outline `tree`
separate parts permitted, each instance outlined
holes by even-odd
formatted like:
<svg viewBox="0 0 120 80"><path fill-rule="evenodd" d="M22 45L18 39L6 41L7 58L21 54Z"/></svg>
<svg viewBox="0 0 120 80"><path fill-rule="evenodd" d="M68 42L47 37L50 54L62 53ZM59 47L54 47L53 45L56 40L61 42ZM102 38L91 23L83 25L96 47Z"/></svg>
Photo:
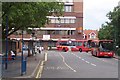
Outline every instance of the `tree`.
<svg viewBox="0 0 120 80"><path fill-rule="evenodd" d="M113 25L112 25L109 23L105 24L107 25L103 24L102 25L102 29L101 27L98 33L98 36L100 40L105 39L112 40L114 37L114 32Z"/></svg>
<svg viewBox="0 0 120 80"><path fill-rule="evenodd" d="M120 35L120 6L117 6L117 8L116 6L112 12L110 11L107 16L108 16L109 20L110 20L112 25L113 25L114 29L114 33L115 35L114 36L116 44L119 44L120 47L120 37L119 39Z"/></svg>
<svg viewBox="0 0 120 80"><path fill-rule="evenodd" d="M111 10L107 15L108 19L110 20L109 24L105 25L102 25L102 27L99 32L99 38L102 39L113 39L115 44L114 43L114 47L115 53L116 51L119 56L120 54L119 55L120 49L120 6L118 6L114 8L112 12ZM119 49L116 50L116 46L119 46Z"/></svg>
<svg viewBox="0 0 120 80"><path fill-rule="evenodd" d="M8 16L8 36L12 34L18 30L23 29L30 27L32 28L35 27L41 27L45 25L45 23L50 23L47 21L49 21L47 17L46 19L46 16L51 15L54 13L57 17L58 16L62 15L63 5L63 3L53 2L3 2L2 5L2 30L3 38L7 37L5 36L6 30L6 16Z"/></svg>

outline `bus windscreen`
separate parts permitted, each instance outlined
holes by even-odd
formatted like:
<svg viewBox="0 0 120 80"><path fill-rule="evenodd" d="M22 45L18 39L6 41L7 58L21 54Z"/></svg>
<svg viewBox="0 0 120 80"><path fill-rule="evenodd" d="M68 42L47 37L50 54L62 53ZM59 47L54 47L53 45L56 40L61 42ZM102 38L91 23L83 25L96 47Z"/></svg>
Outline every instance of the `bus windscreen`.
<svg viewBox="0 0 120 80"><path fill-rule="evenodd" d="M100 42L100 51L105 51L110 52L108 51L113 51L113 42Z"/></svg>

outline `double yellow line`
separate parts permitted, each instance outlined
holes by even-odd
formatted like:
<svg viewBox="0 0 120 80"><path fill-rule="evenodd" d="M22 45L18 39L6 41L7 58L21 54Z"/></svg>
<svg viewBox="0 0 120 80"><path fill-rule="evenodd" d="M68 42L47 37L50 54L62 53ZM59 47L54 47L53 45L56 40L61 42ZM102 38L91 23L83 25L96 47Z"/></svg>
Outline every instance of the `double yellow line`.
<svg viewBox="0 0 120 80"><path fill-rule="evenodd" d="M45 53L44 59L41 63L39 69L35 78L41 78L41 75L43 71L44 65L47 60L47 55L49 54Z"/></svg>

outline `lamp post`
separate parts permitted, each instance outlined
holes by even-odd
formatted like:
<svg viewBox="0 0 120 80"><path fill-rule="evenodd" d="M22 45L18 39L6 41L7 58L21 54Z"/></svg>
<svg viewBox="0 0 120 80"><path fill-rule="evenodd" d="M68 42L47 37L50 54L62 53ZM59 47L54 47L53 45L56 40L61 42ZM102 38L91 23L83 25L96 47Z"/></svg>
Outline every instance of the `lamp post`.
<svg viewBox="0 0 120 80"><path fill-rule="evenodd" d="M33 44L32 53L33 57L35 54L35 47L34 43L35 37L35 32L33 28L32 31L32 46Z"/></svg>
<svg viewBox="0 0 120 80"><path fill-rule="evenodd" d="M23 39L24 38L23 35L23 28L22 31L22 48L21 61L21 76L25 74L26 72L26 67L27 69L26 63L27 65L26 61L26 58L24 58L23 51L24 42Z"/></svg>
<svg viewBox="0 0 120 80"><path fill-rule="evenodd" d="M23 75L23 44L24 46L23 41L23 28L22 31L22 49L21 60L21 75Z"/></svg>
<svg viewBox="0 0 120 80"><path fill-rule="evenodd" d="M5 62L5 69L7 69L8 65L8 37L7 39L8 33L8 16L6 16L6 49Z"/></svg>

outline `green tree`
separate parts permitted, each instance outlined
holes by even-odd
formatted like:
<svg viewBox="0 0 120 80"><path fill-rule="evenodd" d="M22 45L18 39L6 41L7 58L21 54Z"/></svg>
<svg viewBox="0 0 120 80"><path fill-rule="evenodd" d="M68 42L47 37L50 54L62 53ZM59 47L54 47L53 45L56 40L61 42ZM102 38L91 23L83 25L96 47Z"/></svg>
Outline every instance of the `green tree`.
<svg viewBox="0 0 120 80"><path fill-rule="evenodd" d="M98 36L100 40L105 39L112 40L114 37L114 32L113 25L112 25L109 23L105 24L107 25L103 24L102 25L102 29L101 27L98 33Z"/></svg>
<svg viewBox="0 0 120 80"><path fill-rule="evenodd" d="M119 39L120 35L120 6L118 6L114 8L114 10L109 12L107 16L108 16L109 20L110 20L112 25L113 25L114 29L114 35L115 33L114 38L114 39L117 45L118 43L120 47L120 37Z"/></svg>
<svg viewBox="0 0 120 80"><path fill-rule="evenodd" d="M63 3L53 2L3 2L2 5L2 30L3 38L7 37L5 36L6 30L6 16L8 16L8 36L12 34L18 30L25 28L32 27L32 28L35 27L41 27L45 25L46 23L50 23L49 22L48 18L45 17L53 14L57 16L58 16L62 15L63 5Z"/></svg>
<svg viewBox="0 0 120 80"><path fill-rule="evenodd" d="M107 16L110 21L109 23L107 22L109 24L105 25L102 25L102 27L99 32L99 38L102 39L113 39L115 44L114 47L115 51L115 53L116 51L118 55L120 55L119 51L120 53L120 6L118 6L114 8L112 12L111 10L107 15ZM117 51L115 47L118 46L119 46L119 48Z"/></svg>

